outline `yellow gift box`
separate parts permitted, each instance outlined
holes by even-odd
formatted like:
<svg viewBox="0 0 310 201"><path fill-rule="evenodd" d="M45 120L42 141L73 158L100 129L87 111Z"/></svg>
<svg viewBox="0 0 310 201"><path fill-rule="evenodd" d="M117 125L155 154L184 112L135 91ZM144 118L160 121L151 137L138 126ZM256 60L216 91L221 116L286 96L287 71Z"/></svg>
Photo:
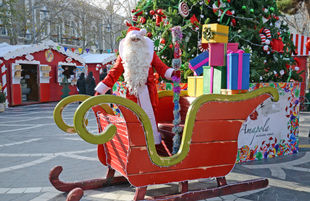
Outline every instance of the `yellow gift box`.
<svg viewBox="0 0 310 201"><path fill-rule="evenodd" d="M197 97L203 94L203 76L188 76L188 95L193 97Z"/></svg>
<svg viewBox="0 0 310 201"><path fill-rule="evenodd" d="M207 24L203 25L202 32L202 43L228 43L228 39L229 27L224 25L220 25L220 24L215 23L213 24Z"/></svg>

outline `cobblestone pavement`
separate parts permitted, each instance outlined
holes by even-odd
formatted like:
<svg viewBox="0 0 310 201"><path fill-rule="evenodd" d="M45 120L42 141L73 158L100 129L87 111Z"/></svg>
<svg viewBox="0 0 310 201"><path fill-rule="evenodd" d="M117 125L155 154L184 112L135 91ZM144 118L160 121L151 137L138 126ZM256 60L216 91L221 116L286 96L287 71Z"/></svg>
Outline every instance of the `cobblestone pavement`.
<svg viewBox="0 0 310 201"><path fill-rule="evenodd" d="M96 145L89 144L75 134L68 134L60 130L53 121L53 109L57 103L47 103L6 108L6 111L0 114L0 201L65 201L67 194L54 189L48 179L49 172L54 166L61 165L64 169L60 176L61 181L75 181L96 178L104 178L107 168L101 164L97 158ZM246 201L250 200L271 201L310 201L310 143L309 139L310 119L310 112L300 112L300 152L296 154L258 161L236 164L234 170L226 177L228 182L239 181L261 177L268 178L270 184L267 188L214 198L206 200L227 200ZM114 186L93 190L84 191L83 201L91 201L102 200L106 201L119 200L133 200L135 188L127 183L123 185ZM167 194L177 191L178 183L150 186L147 192L147 196ZM213 178L188 182L190 190L213 186L217 183ZM66 122L72 122L73 112L79 104L75 104L64 111L63 116ZM91 121L88 129L96 129L95 125Z"/></svg>

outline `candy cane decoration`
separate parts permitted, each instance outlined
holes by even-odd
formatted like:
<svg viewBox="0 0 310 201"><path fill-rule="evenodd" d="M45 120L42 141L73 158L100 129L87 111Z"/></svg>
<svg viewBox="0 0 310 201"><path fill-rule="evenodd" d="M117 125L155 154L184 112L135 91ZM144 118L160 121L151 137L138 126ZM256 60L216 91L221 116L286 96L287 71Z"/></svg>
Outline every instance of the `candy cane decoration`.
<svg viewBox="0 0 310 201"><path fill-rule="evenodd" d="M271 36L270 30L266 28L261 28L263 29L260 29L259 33L261 40L261 44L265 45L263 46L263 50L267 52L269 51L269 47L268 45L270 44Z"/></svg>
<svg viewBox="0 0 310 201"><path fill-rule="evenodd" d="M259 34L261 39L261 42L263 45L266 41L266 36L263 34Z"/></svg>
<svg viewBox="0 0 310 201"><path fill-rule="evenodd" d="M6 68L4 63L3 60L0 60L1 78L2 76L2 92L6 94L5 108L6 107L8 107L8 100L7 85L6 74L7 76L7 68Z"/></svg>
<svg viewBox="0 0 310 201"><path fill-rule="evenodd" d="M174 126L172 130L175 135L173 138L173 150L172 154L176 154L178 152L181 142L181 137L180 135L182 131L182 129L180 126L181 119L179 111L180 111L180 107L179 102L181 88L180 85L180 80L181 75L180 71L181 61L180 47L179 43L181 42L183 36L182 33L181 28L182 27L178 26L172 28L172 40L174 44L174 58L172 61L172 66L175 70L175 74L172 78L173 83L173 87L174 97L173 95L174 108L173 115L174 113L174 118L173 122Z"/></svg>
<svg viewBox="0 0 310 201"><path fill-rule="evenodd" d="M97 63L96 68L97 72L99 69L99 73L100 75L103 71L102 70L102 65L98 64Z"/></svg>

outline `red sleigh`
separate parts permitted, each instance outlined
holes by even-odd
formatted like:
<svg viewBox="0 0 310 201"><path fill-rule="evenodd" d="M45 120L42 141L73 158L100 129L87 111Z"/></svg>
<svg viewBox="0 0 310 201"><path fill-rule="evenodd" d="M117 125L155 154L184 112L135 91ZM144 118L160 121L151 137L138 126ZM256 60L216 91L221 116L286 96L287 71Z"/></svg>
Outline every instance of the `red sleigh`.
<svg viewBox="0 0 310 201"><path fill-rule="evenodd" d="M279 98L276 89L267 87L243 94L233 95L221 95L217 94L203 95L197 98L181 96L180 101L180 111L183 128L183 134L180 149L175 155L171 155L172 146L173 108L173 95L171 91L163 91L159 93L159 128L162 135L162 145L155 147L150 121L144 111L135 103L124 98L110 95L104 95L92 97L78 95L69 97L60 102L56 107L54 113L54 119L60 128L70 133L76 132L86 141L98 145L98 157L102 164L108 166L107 178L70 183L66 183L59 180L59 175L62 170L61 166L54 167L50 173L50 181L56 189L69 193L67 200L79 200L83 194L83 190L98 188L109 185L127 182L136 187L135 200L144 200L148 185L152 185L179 182L181 191L172 195L165 195L147 198L153 200L195 200L202 199L262 188L268 186L268 180L263 178L227 184L225 176L231 172L235 164L237 155L239 130L245 120L259 104L270 97L276 102ZM70 127L62 121L61 114L64 107L71 102L85 100L76 111L74 117L74 127ZM217 187L202 189L195 191L188 191L188 181L205 178L215 178L217 182ZM98 118L98 127L101 134L93 136L85 127L85 113L92 108ZM116 117L110 107L106 103L112 103L117 104L124 118ZM114 177L115 170L121 173L122 177Z"/></svg>

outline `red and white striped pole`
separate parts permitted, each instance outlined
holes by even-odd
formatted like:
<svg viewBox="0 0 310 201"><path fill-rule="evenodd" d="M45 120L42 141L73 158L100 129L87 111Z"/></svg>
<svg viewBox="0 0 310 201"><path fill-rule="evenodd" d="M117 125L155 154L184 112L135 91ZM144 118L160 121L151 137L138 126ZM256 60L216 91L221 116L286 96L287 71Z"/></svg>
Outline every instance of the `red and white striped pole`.
<svg viewBox="0 0 310 201"><path fill-rule="evenodd" d="M8 100L7 85L7 78L6 80L7 72L7 68L6 68L4 63L3 60L0 59L0 64L2 85L2 92L6 94L5 108L6 107L8 107Z"/></svg>

